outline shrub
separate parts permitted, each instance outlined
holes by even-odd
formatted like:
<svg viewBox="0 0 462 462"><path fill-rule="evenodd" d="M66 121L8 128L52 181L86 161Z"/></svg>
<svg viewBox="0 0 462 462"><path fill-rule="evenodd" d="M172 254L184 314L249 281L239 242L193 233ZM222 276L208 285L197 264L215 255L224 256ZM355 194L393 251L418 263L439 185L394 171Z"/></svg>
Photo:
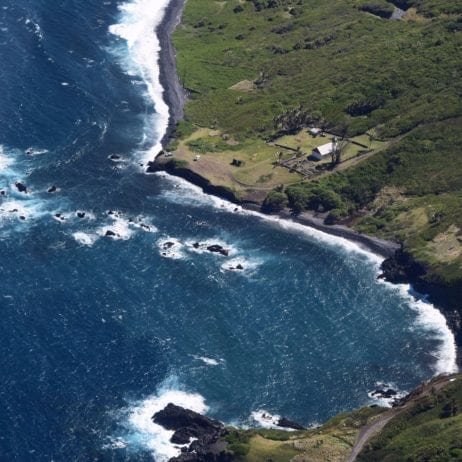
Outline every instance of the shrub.
<svg viewBox="0 0 462 462"><path fill-rule="evenodd" d="M288 199L286 195L282 192L272 190L267 196L264 201L262 208L264 212L270 213L274 213L279 211L283 209L288 206Z"/></svg>

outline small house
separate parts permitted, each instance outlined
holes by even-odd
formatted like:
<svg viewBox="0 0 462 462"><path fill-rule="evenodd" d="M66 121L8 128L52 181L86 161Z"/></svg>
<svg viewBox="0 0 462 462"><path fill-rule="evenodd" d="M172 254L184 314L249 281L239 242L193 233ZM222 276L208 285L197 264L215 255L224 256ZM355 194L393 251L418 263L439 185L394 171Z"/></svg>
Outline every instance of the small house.
<svg viewBox="0 0 462 462"><path fill-rule="evenodd" d="M312 151L311 156L313 158L317 160L321 160L326 157L326 156L331 155L335 148L335 146L333 142L331 142L317 147Z"/></svg>
<svg viewBox="0 0 462 462"><path fill-rule="evenodd" d="M323 132L321 128L313 127L312 127L308 130L311 135L315 137L322 134Z"/></svg>

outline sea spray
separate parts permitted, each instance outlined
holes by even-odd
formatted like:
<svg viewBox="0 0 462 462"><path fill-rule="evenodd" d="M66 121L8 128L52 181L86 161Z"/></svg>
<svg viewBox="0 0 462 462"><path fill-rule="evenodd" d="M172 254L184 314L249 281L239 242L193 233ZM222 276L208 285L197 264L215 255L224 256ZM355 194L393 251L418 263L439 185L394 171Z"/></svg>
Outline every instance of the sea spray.
<svg viewBox="0 0 462 462"><path fill-rule="evenodd" d="M359 245L344 238L331 235L319 230L288 220L254 211L244 209L224 199L206 194L198 187L181 178L175 177L164 172L160 172L155 174L181 187L168 191L164 195L167 199L184 202L197 206L210 205L226 213L239 213L255 217L277 226L288 232L292 232L302 235L315 242L321 242L335 248L340 248L347 253L366 258L374 267L375 271L379 271L383 258ZM435 362L433 366L435 374L458 372L457 359L457 349L453 332L451 331L443 314L422 295L415 292L409 284L392 284L379 279L379 283L386 285L391 291L396 291L417 314L416 323L440 343L439 348L434 352Z"/></svg>
<svg viewBox="0 0 462 462"><path fill-rule="evenodd" d="M156 31L162 20L166 9L170 0L136 0L119 5L120 14L119 23L109 26L110 33L124 40L126 48L117 52L120 58L120 63L126 72L130 75L141 78L146 87L146 96L151 100L157 113L146 121L144 140L148 143L149 147L143 151L141 161L145 164L149 161L153 160L162 148L161 141L167 130L169 122L170 110L164 99L164 89L160 82L159 55L161 48Z"/></svg>
<svg viewBox="0 0 462 462"><path fill-rule="evenodd" d="M119 411L118 416L121 426L126 430L122 434L109 438L120 447L136 452L142 450L151 451L157 462L164 462L180 454L182 447L171 443L170 439L174 432L166 429L154 423L152 419L155 413L163 409L170 403L204 414L209 410L205 400L200 394L187 392L179 385L177 377L169 377L159 388L157 393L137 402L130 403L128 407Z"/></svg>

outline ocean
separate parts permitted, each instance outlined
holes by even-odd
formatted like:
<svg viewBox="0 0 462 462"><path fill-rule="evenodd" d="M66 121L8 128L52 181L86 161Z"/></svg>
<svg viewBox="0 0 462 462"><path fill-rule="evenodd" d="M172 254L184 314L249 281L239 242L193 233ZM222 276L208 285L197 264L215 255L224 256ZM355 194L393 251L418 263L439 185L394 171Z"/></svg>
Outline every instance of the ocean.
<svg viewBox="0 0 462 462"><path fill-rule="evenodd" d="M342 239L286 221L260 215L205 194L185 181L163 174L145 175L146 162L156 155L168 125L169 111L159 79L159 41L155 31L163 16L168 0L136 0L124 2L92 0L2 0L0 7L0 291L0 461L164 461L180 451L168 442L170 434L151 422L153 413L172 401L237 426L274 425L268 415L285 417L313 426L344 410L383 402L370 394L382 382L404 393L435 374L456 370L454 339L439 311L404 285L395 286L377 280L380 258ZM230 251L228 256L209 252L206 247L217 243Z"/></svg>

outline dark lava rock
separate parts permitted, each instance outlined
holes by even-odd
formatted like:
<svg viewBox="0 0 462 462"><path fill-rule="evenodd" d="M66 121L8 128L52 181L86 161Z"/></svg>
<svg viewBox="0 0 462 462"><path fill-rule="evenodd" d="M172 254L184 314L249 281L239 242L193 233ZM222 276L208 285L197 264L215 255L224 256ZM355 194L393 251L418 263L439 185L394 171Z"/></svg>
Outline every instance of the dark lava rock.
<svg viewBox="0 0 462 462"><path fill-rule="evenodd" d="M122 158L119 155L115 154L111 154L109 157L110 160L119 160Z"/></svg>
<svg viewBox="0 0 462 462"><path fill-rule="evenodd" d="M193 248L198 249L200 248L200 244L197 242L195 243L193 243Z"/></svg>
<svg viewBox="0 0 462 462"><path fill-rule="evenodd" d="M57 187L54 185L50 187L47 191L49 193L53 193L57 191Z"/></svg>
<svg viewBox="0 0 462 462"><path fill-rule="evenodd" d="M26 220L26 217L21 215L21 216L18 217L22 220Z"/></svg>
<svg viewBox="0 0 462 462"><path fill-rule="evenodd" d="M278 420L277 425L278 426L284 428L288 428L296 430L305 430L306 428L296 422L290 420L284 417L283 417Z"/></svg>
<svg viewBox="0 0 462 462"><path fill-rule="evenodd" d="M393 256L387 259L382 263L381 268L383 272L379 277L393 283L406 283L410 281L412 282L416 279L426 274L426 271L424 267L413 259L408 253L402 250L397 250Z"/></svg>
<svg viewBox="0 0 462 462"><path fill-rule="evenodd" d="M170 459L170 462L228 462L232 460L232 454L226 450L227 444L222 438L228 433L223 424L193 411L169 403L164 409L156 413L153 417L153 421L157 424L169 430L174 430L174 434L171 438L171 442L177 444L185 445L189 444L189 447L182 448L182 453L177 457ZM190 445L189 443L191 438L196 438Z"/></svg>
<svg viewBox="0 0 462 462"><path fill-rule="evenodd" d="M374 397L389 398L396 397L397 393L398 392L390 388L388 389L384 389L380 388L371 393Z"/></svg>
<svg viewBox="0 0 462 462"><path fill-rule="evenodd" d="M169 430L177 430L186 428L197 433L197 436L211 432L215 432L223 429L223 425L219 422L190 410L169 403L164 409L156 413L153 417L153 421L158 424Z"/></svg>
<svg viewBox="0 0 462 462"><path fill-rule="evenodd" d="M110 230L107 230L105 234L105 236L111 237L115 237L116 235L116 233Z"/></svg>
<svg viewBox="0 0 462 462"><path fill-rule="evenodd" d="M150 226L147 225L143 223L142 224L141 222L140 227L142 227L143 229L150 230Z"/></svg>
<svg viewBox="0 0 462 462"><path fill-rule="evenodd" d="M175 244L174 242L168 241L163 244L163 249L167 250L173 247Z"/></svg>
<svg viewBox="0 0 462 462"><path fill-rule="evenodd" d="M216 245L211 245L207 247L207 250L210 252L214 253L218 253L224 256L228 256L229 254L229 250L224 248L220 245L214 244Z"/></svg>
<svg viewBox="0 0 462 462"><path fill-rule="evenodd" d="M236 267L237 270L244 270L244 267L240 264L239 263Z"/></svg>
<svg viewBox="0 0 462 462"><path fill-rule="evenodd" d="M2 190L0 191L0 195L5 196L6 195L6 191Z"/></svg>
<svg viewBox="0 0 462 462"><path fill-rule="evenodd" d="M19 192L22 192L27 193L27 186L20 182L16 182L15 185Z"/></svg>
<svg viewBox="0 0 462 462"><path fill-rule="evenodd" d="M86 212L77 212L77 217L80 218L84 218L86 214L84 213Z"/></svg>

